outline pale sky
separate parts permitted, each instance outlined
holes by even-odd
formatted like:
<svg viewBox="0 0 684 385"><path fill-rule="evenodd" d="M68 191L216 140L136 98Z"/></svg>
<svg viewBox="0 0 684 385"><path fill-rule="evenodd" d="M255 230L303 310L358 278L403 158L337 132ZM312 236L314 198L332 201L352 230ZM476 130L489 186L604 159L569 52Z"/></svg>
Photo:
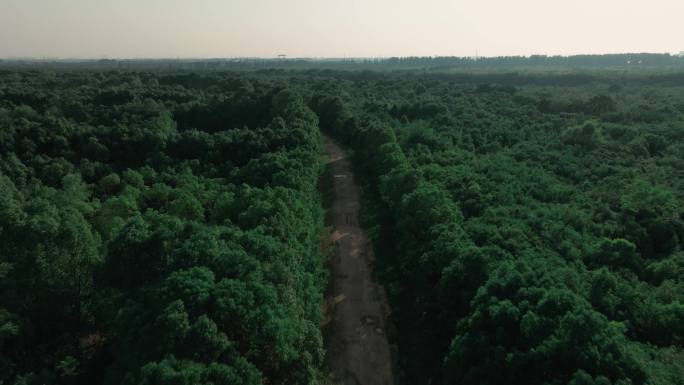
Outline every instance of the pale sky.
<svg viewBox="0 0 684 385"><path fill-rule="evenodd" d="M639 52L678 52L684 50L684 0L9 0L0 0L0 58L24 57L77 58L127 58L224 57L247 56L272 57L282 54L295 57L459 56L479 56Z"/></svg>

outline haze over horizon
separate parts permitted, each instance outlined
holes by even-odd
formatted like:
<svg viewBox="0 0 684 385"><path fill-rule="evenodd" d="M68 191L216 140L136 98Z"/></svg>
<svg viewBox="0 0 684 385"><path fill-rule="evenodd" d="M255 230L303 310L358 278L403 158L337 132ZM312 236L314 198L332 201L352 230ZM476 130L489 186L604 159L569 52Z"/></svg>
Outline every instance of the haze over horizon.
<svg viewBox="0 0 684 385"><path fill-rule="evenodd" d="M287 2L275 0L195 0L121 0L114 2L83 0L4 0L0 6L0 58L181 58L274 57L280 54L295 57L475 56L525 56L533 54L559 55L646 52L676 53L684 50L684 23L680 22L684 11L684 2L673 0L654 0L648 3L634 0L607 0L597 4L590 0L579 0L569 3L557 1L523 0L516 2L497 0L465 1L433 0L414 1L402 0L351 0L344 2L328 0L296 0Z"/></svg>

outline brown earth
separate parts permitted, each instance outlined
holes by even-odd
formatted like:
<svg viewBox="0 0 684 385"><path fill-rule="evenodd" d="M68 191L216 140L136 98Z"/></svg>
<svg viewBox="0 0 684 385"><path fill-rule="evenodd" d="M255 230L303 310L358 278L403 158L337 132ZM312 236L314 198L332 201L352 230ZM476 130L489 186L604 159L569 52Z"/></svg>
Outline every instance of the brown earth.
<svg viewBox="0 0 684 385"><path fill-rule="evenodd" d="M329 213L327 221L332 230L331 239L335 247L335 253L331 262L332 278L331 297L328 301L330 317L326 332L327 340L327 359L332 372L334 385L393 385L393 379L390 349L385 330L385 319L389 312L386 296L383 288L373 281L371 271L373 259L371 243L359 225L360 191L354 181L350 163L339 146L332 139L325 137L325 146L329 159L334 185L335 200Z"/></svg>

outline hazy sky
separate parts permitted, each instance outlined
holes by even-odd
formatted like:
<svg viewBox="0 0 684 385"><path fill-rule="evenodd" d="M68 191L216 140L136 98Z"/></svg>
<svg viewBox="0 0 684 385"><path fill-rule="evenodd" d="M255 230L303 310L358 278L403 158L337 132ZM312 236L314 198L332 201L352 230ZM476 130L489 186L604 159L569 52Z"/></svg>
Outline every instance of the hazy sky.
<svg viewBox="0 0 684 385"><path fill-rule="evenodd" d="M481 56L626 52L678 52L684 50L684 0L13 0L0 0L0 57L218 57L251 56L272 57L281 53L293 57L311 57L439 55L473 56L477 50Z"/></svg>

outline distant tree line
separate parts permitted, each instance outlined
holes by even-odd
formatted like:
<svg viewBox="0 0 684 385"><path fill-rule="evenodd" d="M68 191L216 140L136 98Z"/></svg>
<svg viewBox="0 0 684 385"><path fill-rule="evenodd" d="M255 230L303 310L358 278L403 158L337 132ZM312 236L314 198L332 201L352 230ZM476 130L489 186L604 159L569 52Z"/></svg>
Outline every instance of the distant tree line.
<svg viewBox="0 0 684 385"><path fill-rule="evenodd" d="M113 59L67 60L50 59L38 60L10 60L0 61L0 68L17 69L33 68L38 69L81 70L120 70L124 71L139 70L162 70L173 71L182 69L201 72L210 71L279 69L299 70L308 69L358 70L392 71L399 70L449 70L486 69L509 70L513 68L547 69L554 68L587 68L602 69L614 67L625 68L684 68L684 55L674 55L667 53L622 53L618 54L555 56L542 55L481 57L473 56L429 56L357 58L329 58L325 59L303 58L225 58L203 59Z"/></svg>

